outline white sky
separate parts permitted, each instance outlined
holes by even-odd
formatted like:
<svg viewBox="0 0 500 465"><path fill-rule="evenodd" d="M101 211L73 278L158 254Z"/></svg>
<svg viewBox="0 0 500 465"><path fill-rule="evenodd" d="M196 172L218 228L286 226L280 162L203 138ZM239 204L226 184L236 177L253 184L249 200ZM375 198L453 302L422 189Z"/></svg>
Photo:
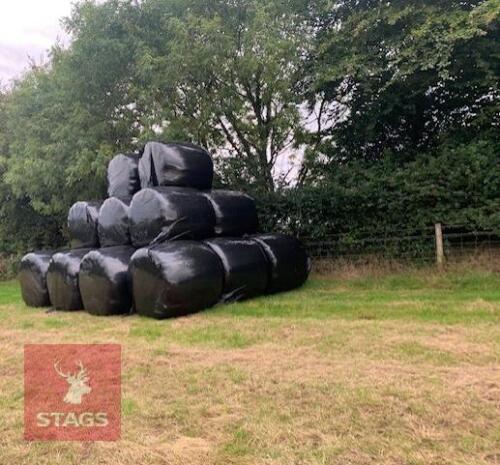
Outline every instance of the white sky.
<svg viewBox="0 0 500 465"><path fill-rule="evenodd" d="M46 56L47 50L59 39L66 42L67 40L60 25L60 19L70 13L73 0L0 0L0 83L6 84L9 80L21 74L28 66L30 56L38 63Z"/></svg>

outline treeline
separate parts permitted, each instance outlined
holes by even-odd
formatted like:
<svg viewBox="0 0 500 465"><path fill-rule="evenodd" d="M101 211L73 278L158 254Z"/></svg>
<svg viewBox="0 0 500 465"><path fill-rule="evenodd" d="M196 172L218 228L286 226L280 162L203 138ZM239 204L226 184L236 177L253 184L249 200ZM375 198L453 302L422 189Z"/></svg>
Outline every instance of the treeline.
<svg viewBox="0 0 500 465"><path fill-rule="evenodd" d="M500 229L500 44L498 0L469 1L289 0L109 0L98 4L80 0L63 24L72 39L69 47L53 46L48 63L33 67L0 94L0 252L12 253L38 247L62 245L65 241L64 220L69 207L76 199L104 197L106 163L114 154L138 149L146 140L182 140L201 144L215 154L218 185L248 190L258 197L264 229L277 227L317 239L341 232L393 229L416 230L438 221L486 229Z"/></svg>

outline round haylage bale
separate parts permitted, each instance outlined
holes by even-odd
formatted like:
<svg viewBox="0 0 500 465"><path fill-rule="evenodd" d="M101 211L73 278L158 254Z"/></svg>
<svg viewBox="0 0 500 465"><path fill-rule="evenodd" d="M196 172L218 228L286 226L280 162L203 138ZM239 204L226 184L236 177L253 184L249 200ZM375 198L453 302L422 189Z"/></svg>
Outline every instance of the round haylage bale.
<svg viewBox="0 0 500 465"><path fill-rule="evenodd" d="M185 315L208 308L220 301L222 294L224 278L224 272L220 260L210 247L201 243L193 241L177 241L164 243L153 247L140 249L132 256L130 270L132 278L135 309L139 314L160 319Z"/></svg>

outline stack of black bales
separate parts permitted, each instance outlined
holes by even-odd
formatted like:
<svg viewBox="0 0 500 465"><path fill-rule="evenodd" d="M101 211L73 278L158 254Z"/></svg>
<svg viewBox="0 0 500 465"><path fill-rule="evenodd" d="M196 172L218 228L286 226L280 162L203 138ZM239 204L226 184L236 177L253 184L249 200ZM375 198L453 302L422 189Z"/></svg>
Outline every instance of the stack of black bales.
<svg viewBox="0 0 500 465"><path fill-rule="evenodd" d="M302 285L307 278L310 267L309 260L301 243L295 238L279 234L257 235L258 218L254 199L244 193L224 190L211 190L213 177L213 162L207 151L196 145L149 142L141 154L117 155L108 165L108 198L102 202L79 201L71 207L67 218L72 249L51 254L46 252L27 254L22 260L20 278L24 301L31 306L51 306L63 310L86 309L89 313L100 315L127 313L135 309L138 313L156 318L174 317L195 312L222 302L237 301L265 294L286 291Z"/></svg>

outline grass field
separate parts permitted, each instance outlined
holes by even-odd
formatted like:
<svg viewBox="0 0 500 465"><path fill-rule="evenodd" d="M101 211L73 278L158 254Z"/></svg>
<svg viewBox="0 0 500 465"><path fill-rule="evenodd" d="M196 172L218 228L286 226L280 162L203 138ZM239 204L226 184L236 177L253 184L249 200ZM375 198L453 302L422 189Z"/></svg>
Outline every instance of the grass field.
<svg viewBox="0 0 500 465"><path fill-rule="evenodd" d="M16 282L0 283L0 460L1 464L218 464L426 464L500 464L500 274L473 271L438 274L434 272L418 271L385 276L344 279L316 276L298 291L218 308L191 317L166 321L154 321L135 316L98 318L82 313L51 313L23 306ZM122 440L115 443L23 442L23 343L33 343L121 343L123 352L122 403Z"/></svg>

